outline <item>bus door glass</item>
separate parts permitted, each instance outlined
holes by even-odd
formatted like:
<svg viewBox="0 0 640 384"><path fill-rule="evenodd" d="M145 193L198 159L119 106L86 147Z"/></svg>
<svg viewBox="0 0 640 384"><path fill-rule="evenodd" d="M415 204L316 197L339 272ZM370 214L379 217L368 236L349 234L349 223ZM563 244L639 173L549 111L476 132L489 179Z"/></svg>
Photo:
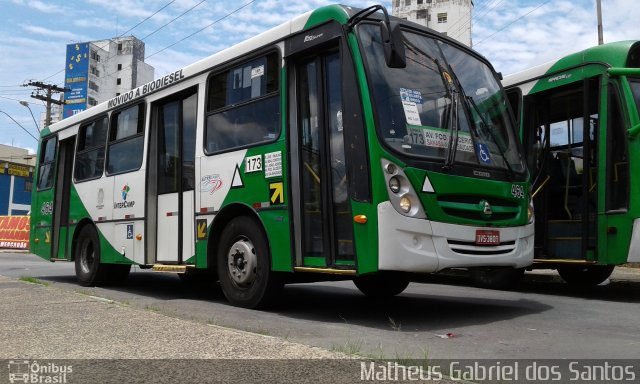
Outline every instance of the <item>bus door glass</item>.
<svg viewBox="0 0 640 384"><path fill-rule="evenodd" d="M152 165L151 175L154 167L157 178L156 182L157 192L157 229L156 233L157 241L157 262L178 263L186 262L195 254L194 199L195 169L195 143L197 94L192 91L178 98L174 97L169 100L163 101L154 106L154 115L156 123L154 129L157 133L155 167Z"/></svg>
<svg viewBox="0 0 640 384"><path fill-rule="evenodd" d="M70 194L75 144L75 136L60 141L57 168L54 198L53 219L52 244L52 258L66 259L70 252L68 241L69 235L69 216Z"/></svg>
<svg viewBox="0 0 640 384"><path fill-rule="evenodd" d="M56 170L57 148L57 137L53 136L43 140L40 147L39 154L36 187L38 193L34 194L34 198L32 202L32 219L31 224L33 232L33 249L34 253L48 257L55 257L51 251L52 240L51 240L53 219L54 183Z"/></svg>
<svg viewBox="0 0 640 384"><path fill-rule="evenodd" d="M598 167L597 163L599 118L598 109L598 79L587 79L580 83L528 97L526 106L531 117L523 125L523 139L529 152L529 165L535 179L533 189L541 188L535 200L536 214L536 238L537 258L568 259L589 259L596 246L596 220L598 187L597 183Z"/></svg>
<svg viewBox="0 0 640 384"><path fill-rule="evenodd" d="M300 163L298 171L299 175L301 209L297 211L301 217L293 221L300 227L295 230L300 233L302 258L297 258L297 264L302 266L331 267L338 265L354 265L353 227L346 166L342 116L343 110L340 54L336 49L313 57L308 57L299 62L296 67L297 101L297 111L296 127L291 128L297 130Z"/></svg>

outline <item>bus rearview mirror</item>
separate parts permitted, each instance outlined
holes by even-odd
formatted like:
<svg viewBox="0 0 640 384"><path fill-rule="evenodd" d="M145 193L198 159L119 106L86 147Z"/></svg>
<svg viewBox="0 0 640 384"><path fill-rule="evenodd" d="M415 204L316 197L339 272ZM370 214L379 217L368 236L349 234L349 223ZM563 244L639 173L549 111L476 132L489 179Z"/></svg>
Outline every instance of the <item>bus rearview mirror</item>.
<svg viewBox="0 0 640 384"><path fill-rule="evenodd" d="M406 68L406 59L402 32L398 23L394 21L389 22L383 21L380 22L380 29L384 51L385 59L386 63L389 68Z"/></svg>

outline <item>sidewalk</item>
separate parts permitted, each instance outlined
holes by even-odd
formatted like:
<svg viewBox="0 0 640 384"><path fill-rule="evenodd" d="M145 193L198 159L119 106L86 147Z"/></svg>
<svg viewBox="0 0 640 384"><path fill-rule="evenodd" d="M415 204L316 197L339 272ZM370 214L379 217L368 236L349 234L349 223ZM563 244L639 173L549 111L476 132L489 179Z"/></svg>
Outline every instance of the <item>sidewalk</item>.
<svg viewBox="0 0 640 384"><path fill-rule="evenodd" d="M9 372L20 363L62 367L71 366L73 370L62 382L240 382L276 382L285 377L293 382L352 382L360 378L360 363L345 355L272 337L171 317L149 310L139 309L96 297L70 292L54 287L20 281L0 276L0 361L0 383L9 382Z"/></svg>

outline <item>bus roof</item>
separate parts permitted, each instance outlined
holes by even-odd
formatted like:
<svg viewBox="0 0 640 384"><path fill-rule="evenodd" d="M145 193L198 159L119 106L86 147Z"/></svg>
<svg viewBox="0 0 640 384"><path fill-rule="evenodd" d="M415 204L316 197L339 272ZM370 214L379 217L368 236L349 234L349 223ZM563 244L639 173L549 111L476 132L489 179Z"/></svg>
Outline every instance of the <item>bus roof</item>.
<svg viewBox="0 0 640 384"><path fill-rule="evenodd" d="M507 87L536 80L542 77L590 63L599 63L609 67L625 67L629 65L629 54L640 48L640 41L634 40L624 41L609 43L588 48L553 61L549 62L506 76L503 81L503 86Z"/></svg>

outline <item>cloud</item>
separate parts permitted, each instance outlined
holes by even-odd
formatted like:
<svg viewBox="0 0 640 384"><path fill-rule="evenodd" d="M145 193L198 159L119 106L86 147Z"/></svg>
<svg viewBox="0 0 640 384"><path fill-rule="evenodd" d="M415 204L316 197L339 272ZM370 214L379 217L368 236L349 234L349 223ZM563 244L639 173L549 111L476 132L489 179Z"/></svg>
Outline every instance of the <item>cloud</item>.
<svg viewBox="0 0 640 384"><path fill-rule="evenodd" d="M487 13L480 18L474 19L473 34L474 48L487 57L494 65L498 71L508 74L526 69L597 44L597 26L594 2L587 0L565 1L553 1L528 14L542 2L529 0L507 1L490 10L483 8L479 14ZM612 0L603 3L603 10L605 42L626 39L638 39L640 30L637 25L640 15L640 9L633 0Z"/></svg>
<svg viewBox="0 0 640 384"><path fill-rule="evenodd" d="M25 25L22 27L26 32L48 37L59 38L68 40L72 40L77 39L78 35L74 33L67 31L58 30L54 30L38 26L30 25Z"/></svg>

